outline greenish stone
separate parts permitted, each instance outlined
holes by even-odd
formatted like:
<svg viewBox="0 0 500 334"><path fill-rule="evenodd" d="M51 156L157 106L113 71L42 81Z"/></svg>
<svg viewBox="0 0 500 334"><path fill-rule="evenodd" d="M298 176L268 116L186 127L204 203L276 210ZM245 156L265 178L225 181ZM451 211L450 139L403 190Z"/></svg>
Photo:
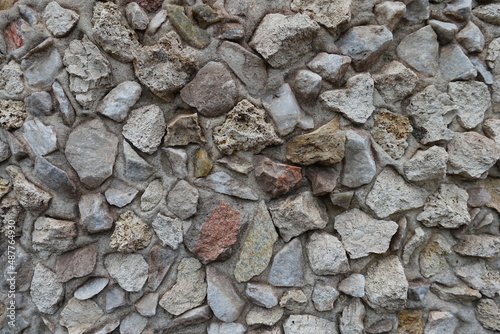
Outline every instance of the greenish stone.
<svg viewBox="0 0 500 334"><path fill-rule="evenodd" d="M206 31L200 28L193 24L191 20L185 15L183 6L171 5L167 5L166 8L168 15L170 21L176 30L183 39L189 44L194 47L202 49L206 47L210 42L210 37Z"/></svg>
<svg viewBox="0 0 500 334"><path fill-rule="evenodd" d="M208 5L204 4L199 4L192 7L193 16L197 22L202 28L206 28L210 25L222 21L223 17L220 12L215 10Z"/></svg>
<svg viewBox="0 0 500 334"><path fill-rule="evenodd" d="M209 174L213 167L213 162L209 155L208 154L204 149L201 148L196 151L195 157L194 174L195 177L199 178L207 176Z"/></svg>
<svg viewBox="0 0 500 334"><path fill-rule="evenodd" d="M262 273L267 267L272 256L273 246L278 237L272 220L264 201L261 201L258 206L253 223L248 233L234 271L234 276L238 282L245 282Z"/></svg>

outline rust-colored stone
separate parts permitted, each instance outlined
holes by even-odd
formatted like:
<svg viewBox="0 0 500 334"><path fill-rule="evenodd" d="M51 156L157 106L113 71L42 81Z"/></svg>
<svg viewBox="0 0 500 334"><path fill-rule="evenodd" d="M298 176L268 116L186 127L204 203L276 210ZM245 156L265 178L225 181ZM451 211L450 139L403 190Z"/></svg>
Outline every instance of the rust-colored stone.
<svg viewBox="0 0 500 334"><path fill-rule="evenodd" d="M12 7L17 1L18 0L0 0L0 10L6 10Z"/></svg>
<svg viewBox="0 0 500 334"><path fill-rule="evenodd" d="M241 223L240 218L240 213L232 209L229 205L222 201L221 201L210 214L208 218L203 225L194 252L202 259L206 262L215 261L224 250L237 242L237 238Z"/></svg>
<svg viewBox="0 0 500 334"><path fill-rule="evenodd" d="M6 43L7 49L9 53L23 46L24 42L23 38L21 34L21 27L23 22L22 20L18 20L9 24L5 29L3 33L4 38Z"/></svg>
<svg viewBox="0 0 500 334"><path fill-rule="evenodd" d="M398 316L398 323L397 334L422 334L424 331L424 324L422 318L422 311L416 310L403 310Z"/></svg>
<svg viewBox="0 0 500 334"><path fill-rule="evenodd" d="M153 13L157 11L162 7L163 1L164 0L127 0L127 3L134 2L138 4L139 6L145 10L150 13Z"/></svg>
<svg viewBox="0 0 500 334"><path fill-rule="evenodd" d="M264 156L259 156L255 158L255 174L256 180L260 187L274 197L282 195L290 191L302 178L302 169L299 167L278 163Z"/></svg>

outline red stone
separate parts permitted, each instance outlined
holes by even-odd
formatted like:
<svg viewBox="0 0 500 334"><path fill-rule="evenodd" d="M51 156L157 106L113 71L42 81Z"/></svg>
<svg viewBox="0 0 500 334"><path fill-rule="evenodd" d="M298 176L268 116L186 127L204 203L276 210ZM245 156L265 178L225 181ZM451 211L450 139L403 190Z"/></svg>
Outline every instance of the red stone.
<svg viewBox="0 0 500 334"><path fill-rule="evenodd" d="M24 21L18 20L9 24L5 29L3 33L4 38L6 43L7 49L9 53L23 46L24 44L23 38L21 34L21 27Z"/></svg>
<svg viewBox="0 0 500 334"><path fill-rule="evenodd" d="M302 178L302 168L275 162L264 156L256 156L254 163L255 168L254 171L257 182L261 188L272 196L275 197L282 195L290 191Z"/></svg>
<svg viewBox="0 0 500 334"><path fill-rule="evenodd" d="M212 211L207 219L202 226L194 252L205 262L215 261L225 250L235 244L238 238L238 234L241 224L239 212L232 209L229 205L222 201L212 210Z"/></svg>
<svg viewBox="0 0 500 334"><path fill-rule="evenodd" d="M127 0L128 3L133 2L135 2L142 8L146 11L150 13L156 12L157 11L162 7L163 1L164 0Z"/></svg>

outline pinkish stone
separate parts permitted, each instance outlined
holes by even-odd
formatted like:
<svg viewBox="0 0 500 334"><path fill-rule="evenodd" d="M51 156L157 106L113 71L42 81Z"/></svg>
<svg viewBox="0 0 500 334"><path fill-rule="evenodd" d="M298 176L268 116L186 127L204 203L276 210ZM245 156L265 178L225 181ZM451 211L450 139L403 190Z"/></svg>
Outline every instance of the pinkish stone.
<svg viewBox="0 0 500 334"><path fill-rule="evenodd" d="M82 248L80 248L64 254L58 257L56 263L56 275L59 282L67 282L73 278L82 277L92 273L96 264L97 254L97 246L96 244Z"/></svg>
<svg viewBox="0 0 500 334"><path fill-rule="evenodd" d="M339 173L332 168L326 167L313 166L306 169L306 175L311 183L313 194L315 196L321 196L332 192L336 186Z"/></svg>
<svg viewBox="0 0 500 334"><path fill-rule="evenodd" d="M156 12L159 8L160 9L164 1L165 0L125 0L128 2L126 3L134 2L138 4L139 6L145 10L150 13Z"/></svg>
<svg viewBox="0 0 500 334"><path fill-rule="evenodd" d="M302 178L301 168L272 161L272 160L264 156L257 156L254 161L254 171L257 182L262 189L273 197L276 197L288 193Z"/></svg>
<svg viewBox="0 0 500 334"><path fill-rule="evenodd" d="M22 20L18 20L9 24L6 28L3 33L3 37L4 37L6 43L7 49L9 53L23 46L24 44L23 38L21 34L21 27L23 22Z"/></svg>

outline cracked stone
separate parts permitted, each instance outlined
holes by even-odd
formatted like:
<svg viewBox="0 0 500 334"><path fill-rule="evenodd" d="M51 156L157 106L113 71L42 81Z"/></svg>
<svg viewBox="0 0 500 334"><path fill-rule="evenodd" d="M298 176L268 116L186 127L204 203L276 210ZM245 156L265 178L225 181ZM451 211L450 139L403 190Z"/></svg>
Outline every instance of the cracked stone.
<svg viewBox="0 0 500 334"><path fill-rule="evenodd" d="M54 151L58 148L56 134L53 126L47 126L42 123L39 119L35 118L25 122L22 129L24 138L27 142L31 148L34 153L41 156L46 155Z"/></svg>
<svg viewBox="0 0 500 334"><path fill-rule="evenodd" d="M354 299L343 309L339 324L339 329L342 334L350 334L363 333L364 327L364 320L366 313L365 307L359 298Z"/></svg>
<svg viewBox="0 0 500 334"><path fill-rule="evenodd" d="M163 248L159 244L155 244L151 249L149 253L149 262L150 264L148 282L148 287L151 291L155 291L159 286L161 284L167 273L175 261L177 256L177 252L170 249Z"/></svg>
<svg viewBox="0 0 500 334"><path fill-rule="evenodd" d="M69 334L82 334L90 330L101 317L104 313L100 307L92 300L87 300L81 301L75 298L71 298L61 312L60 317L59 324L67 328Z"/></svg>
<svg viewBox="0 0 500 334"><path fill-rule="evenodd" d="M346 25L351 19L351 0L345 0L329 3L325 6L324 2L320 0L309 1L305 0L293 0L291 4L291 9L296 12L299 11L310 15L314 20L328 29L333 31Z"/></svg>
<svg viewBox="0 0 500 334"><path fill-rule="evenodd" d="M375 83L375 87L387 103L395 104L400 102L414 91L418 81L418 76L413 71L397 61L392 61L383 67L380 72L373 75L373 79Z"/></svg>
<svg viewBox="0 0 500 334"><path fill-rule="evenodd" d="M113 219L110 210L106 203L105 198L102 194L86 194L81 197L79 203L80 223L88 233L97 233L106 231L112 228Z"/></svg>

